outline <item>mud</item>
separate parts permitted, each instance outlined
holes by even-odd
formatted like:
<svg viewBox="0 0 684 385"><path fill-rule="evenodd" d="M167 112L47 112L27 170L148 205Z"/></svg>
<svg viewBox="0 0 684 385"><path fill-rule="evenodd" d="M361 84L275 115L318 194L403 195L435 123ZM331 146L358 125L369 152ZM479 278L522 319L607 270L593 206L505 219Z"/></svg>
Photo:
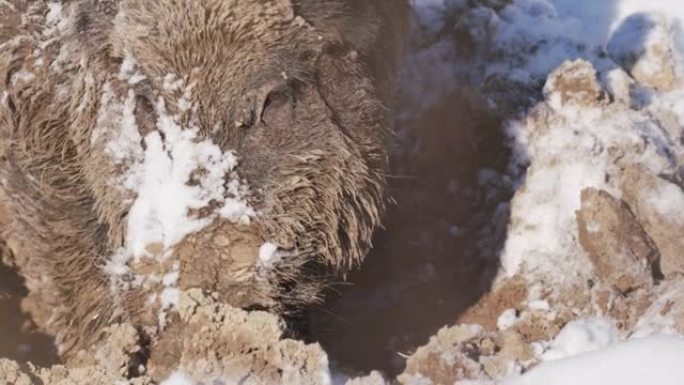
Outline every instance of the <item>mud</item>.
<svg viewBox="0 0 684 385"><path fill-rule="evenodd" d="M21 279L9 268L0 263L0 357L24 362L29 361L41 366L48 366L58 362L57 352L52 343L52 337L37 332L29 317L21 310L21 300L27 293Z"/></svg>

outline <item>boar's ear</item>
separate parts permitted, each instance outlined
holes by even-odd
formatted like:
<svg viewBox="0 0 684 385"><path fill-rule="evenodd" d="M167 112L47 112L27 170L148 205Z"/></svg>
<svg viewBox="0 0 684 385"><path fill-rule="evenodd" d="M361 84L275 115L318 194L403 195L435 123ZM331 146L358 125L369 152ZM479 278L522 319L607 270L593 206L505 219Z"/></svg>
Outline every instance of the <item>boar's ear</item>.
<svg viewBox="0 0 684 385"><path fill-rule="evenodd" d="M296 15L300 16L320 31L337 42L348 45L359 52L366 53L376 44L380 28L376 7L374 1L364 0L291 0Z"/></svg>

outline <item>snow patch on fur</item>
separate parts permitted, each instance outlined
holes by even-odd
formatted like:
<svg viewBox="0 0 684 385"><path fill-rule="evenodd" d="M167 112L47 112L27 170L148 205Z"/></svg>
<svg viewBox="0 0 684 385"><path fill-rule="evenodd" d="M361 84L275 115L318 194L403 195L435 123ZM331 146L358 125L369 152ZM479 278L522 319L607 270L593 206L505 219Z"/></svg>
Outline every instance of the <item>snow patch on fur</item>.
<svg viewBox="0 0 684 385"><path fill-rule="evenodd" d="M112 163L120 166L126 171L116 180L117 187L126 190L133 198L127 218L127 227L124 247L113 254L105 268L116 286L128 289L132 286L145 288L162 282L163 290L158 297L161 307L160 324L164 324L164 313L176 304L179 296L176 283L180 274L178 261L169 261L173 254L173 248L187 236L202 230L216 219L223 218L236 222L247 224L256 213L244 199L249 188L241 183L235 171L239 161L233 151L223 151L209 139L201 138L198 127L181 125L179 116L171 116L162 97L153 103L156 116L155 129L144 136L141 135L136 115L136 93L131 89L123 102L116 97L108 85L102 94L102 104L98 124L116 122L117 132L108 139L107 151ZM146 78L137 71L135 59L127 55L121 67L119 78L133 86ZM165 266L163 277L153 274L138 276L131 271L131 265L152 262ZM191 87L187 87L178 103L187 110L193 107L189 104ZM170 88L182 88L182 83L170 78L165 80ZM98 140L107 128L94 129L92 140Z"/></svg>

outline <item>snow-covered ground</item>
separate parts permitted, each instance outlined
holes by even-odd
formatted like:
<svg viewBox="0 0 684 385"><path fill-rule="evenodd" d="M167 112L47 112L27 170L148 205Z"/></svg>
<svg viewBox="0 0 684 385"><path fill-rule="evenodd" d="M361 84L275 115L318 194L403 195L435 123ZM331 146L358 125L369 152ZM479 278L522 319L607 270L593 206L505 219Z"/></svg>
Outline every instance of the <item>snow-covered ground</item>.
<svg viewBox="0 0 684 385"><path fill-rule="evenodd" d="M529 304L576 294L561 294L562 289L583 290L576 283L597 281L596 256L586 250L587 236L577 235L582 231L602 234L605 223L594 222L578 225L580 213L590 206L582 192L592 187L630 205L637 220L659 250L666 286L646 277L646 291L654 289L657 300L633 329L617 328L610 317L591 318L602 313L601 309L572 309L577 320L569 323L553 340L534 343L537 367L521 376L519 366L511 366L505 385L610 384L681 383L684 344L665 308L675 303L670 297L679 289L664 289L669 285L677 286L681 272L670 261L684 259L679 250L670 251L663 233L679 225L684 204L684 193L678 181L684 154L682 139L684 120L684 29L684 9L678 0L541 0L479 1L479 8L464 0L413 0L424 33L435 35L446 26L467 43L466 49L442 39L409 57L417 69L437 60L430 70L406 72L426 104L464 83L482 90L496 110L513 105L516 113L507 113L507 128L516 159L510 170L518 192L512 202L507 241L501 255L502 277L523 277L528 283ZM629 170L634 167L651 176L657 187L635 186ZM499 329L507 329L517 322L516 312L509 308L499 319ZM626 241L620 240L616 248L600 252L628 254ZM656 230L654 222L668 223ZM636 301L628 304L636 312Z"/></svg>

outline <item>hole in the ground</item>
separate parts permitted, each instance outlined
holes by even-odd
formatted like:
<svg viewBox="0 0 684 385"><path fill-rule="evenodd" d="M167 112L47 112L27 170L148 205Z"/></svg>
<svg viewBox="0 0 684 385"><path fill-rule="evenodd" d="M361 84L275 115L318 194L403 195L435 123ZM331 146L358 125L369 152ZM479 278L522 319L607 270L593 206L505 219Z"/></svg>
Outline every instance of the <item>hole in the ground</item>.
<svg viewBox="0 0 684 385"><path fill-rule="evenodd" d="M36 331L28 315L21 310L21 299L28 293L21 278L11 269L0 263L0 357L15 360L19 362L30 362L39 366L49 366L59 362L53 338Z"/></svg>
<svg viewBox="0 0 684 385"><path fill-rule="evenodd" d="M399 123L402 138L393 158L392 192L397 202L388 215L386 230L377 235L373 250L360 270L350 276L348 285L341 285L338 292L330 296L326 303L310 312L310 339L321 343L328 353L335 369L354 373L381 370L392 376L404 370L405 361L399 353L409 354L424 343L441 327L454 325L465 311L476 303L490 287L498 266L497 253L503 242L507 215L506 204L510 199L506 189L496 187L497 180L505 171L509 160L500 121L472 91L463 90L443 96L433 107Z"/></svg>

